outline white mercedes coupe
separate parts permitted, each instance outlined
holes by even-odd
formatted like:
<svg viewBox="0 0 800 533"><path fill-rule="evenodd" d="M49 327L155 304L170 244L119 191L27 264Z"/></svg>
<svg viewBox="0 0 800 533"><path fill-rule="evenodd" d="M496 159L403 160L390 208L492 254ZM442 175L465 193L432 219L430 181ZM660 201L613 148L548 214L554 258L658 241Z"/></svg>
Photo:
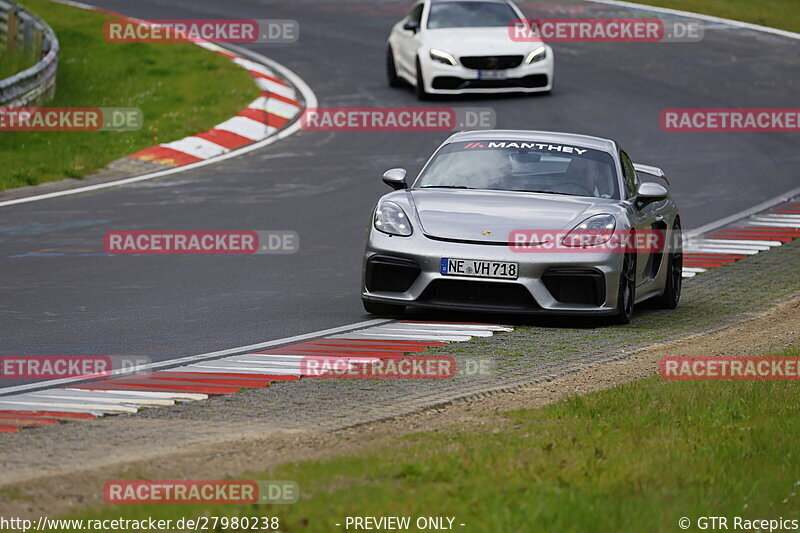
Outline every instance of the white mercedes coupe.
<svg viewBox="0 0 800 533"><path fill-rule="evenodd" d="M526 20L515 4L507 0L419 0L412 8L408 16L393 27L388 42L386 60L387 75L390 86L397 87L404 80L416 88L417 96L422 100L429 94L495 93L506 92L550 92L553 86L554 60L552 48L543 42L523 42L512 38L514 26Z"/></svg>

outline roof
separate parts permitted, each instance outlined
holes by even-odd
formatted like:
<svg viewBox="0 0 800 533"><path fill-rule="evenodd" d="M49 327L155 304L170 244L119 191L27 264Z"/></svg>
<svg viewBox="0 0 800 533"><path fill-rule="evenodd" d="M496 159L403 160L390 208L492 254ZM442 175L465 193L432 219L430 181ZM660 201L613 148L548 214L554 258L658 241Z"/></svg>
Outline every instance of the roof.
<svg viewBox="0 0 800 533"><path fill-rule="evenodd" d="M617 145L613 140L592 136L568 133L528 130L481 130L475 131L459 132L450 137L447 142L477 141L484 140L503 140L568 144L614 153L617 149Z"/></svg>

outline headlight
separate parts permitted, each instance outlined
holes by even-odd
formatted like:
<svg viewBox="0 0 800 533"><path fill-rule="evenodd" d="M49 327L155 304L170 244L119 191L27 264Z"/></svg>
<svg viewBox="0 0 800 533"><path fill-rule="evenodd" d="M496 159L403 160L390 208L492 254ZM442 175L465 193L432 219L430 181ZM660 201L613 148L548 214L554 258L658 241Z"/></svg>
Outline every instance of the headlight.
<svg viewBox="0 0 800 533"><path fill-rule="evenodd" d="M431 49L430 54L430 58L434 61L438 62L452 66L457 66L458 62L456 60L454 56L449 53L435 49Z"/></svg>
<svg viewBox="0 0 800 533"><path fill-rule="evenodd" d="M562 242L565 246L580 247L594 246L607 243L613 235L616 225L616 221L615 217L609 214L601 214L590 217L571 230L564 238Z"/></svg>
<svg viewBox="0 0 800 533"><path fill-rule="evenodd" d="M410 236L413 231L407 216L401 207L395 203L386 201L379 204L376 210L374 220L374 228L389 235L406 236Z"/></svg>
<svg viewBox="0 0 800 533"><path fill-rule="evenodd" d="M529 53L524 63L529 64L534 63L545 59L547 55L547 50L545 46L541 46Z"/></svg>

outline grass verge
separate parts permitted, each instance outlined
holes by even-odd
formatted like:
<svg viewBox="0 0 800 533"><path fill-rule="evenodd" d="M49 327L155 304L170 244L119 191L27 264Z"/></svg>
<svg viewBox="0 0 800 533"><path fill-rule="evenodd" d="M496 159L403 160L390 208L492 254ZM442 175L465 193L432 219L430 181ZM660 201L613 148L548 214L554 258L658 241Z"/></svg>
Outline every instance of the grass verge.
<svg viewBox="0 0 800 533"><path fill-rule="evenodd" d="M246 473L243 478L295 480L303 493L299 503L285 506L239 506L125 505L74 515L85 518L179 518L183 516L279 516L282 532L340 532L346 516L454 516L455 529L470 532L524 531L680 531L678 521L684 516L695 522L701 516L741 516L748 519L799 519L800 465L797 448L800 390L796 382L719 381L715 382L666 382L656 377L554 404L542 409L514 411L493 416L485 425L409 435L390 448L371 449L366 443L364 453L355 456L287 464L268 472ZM800 357L800 346L775 355Z"/></svg>
<svg viewBox="0 0 800 533"><path fill-rule="evenodd" d="M27 54L20 51L9 52L4 50L0 50L0 80L10 77L34 65L35 61L33 54L29 53Z"/></svg>
<svg viewBox="0 0 800 533"><path fill-rule="evenodd" d="M103 38L103 23L109 16L43 0L23 0L24 5L49 23L58 36L61 47L56 98L45 104L50 107L137 107L142 109L145 127L135 132L0 132L0 190L65 178L80 178L95 171L111 161L155 144L174 140L205 130L237 113L258 96L259 91L246 71L225 58L190 44L111 44Z"/></svg>
<svg viewBox="0 0 800 533"><path fill-rule="evenodd" d="M641 3L732 19L795 32L800 32L800 7L797 0L760 0L756 2L749 0L639 0Z"/></svg>

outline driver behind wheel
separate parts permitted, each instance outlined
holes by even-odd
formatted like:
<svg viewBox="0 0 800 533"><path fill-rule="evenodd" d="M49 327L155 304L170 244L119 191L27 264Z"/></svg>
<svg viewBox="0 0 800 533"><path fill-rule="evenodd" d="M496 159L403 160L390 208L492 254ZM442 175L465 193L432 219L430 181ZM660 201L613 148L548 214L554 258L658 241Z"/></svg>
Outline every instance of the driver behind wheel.
<svg viewBox="0 0 800 533"><path fill-rule="evenodd" d="M611 192L613 191L612 178L610 174L610 168L606 164L586 158L574 157L568 165L564 178L567 183L577 186L583 194L600 198L611 198Z"/></svg>

